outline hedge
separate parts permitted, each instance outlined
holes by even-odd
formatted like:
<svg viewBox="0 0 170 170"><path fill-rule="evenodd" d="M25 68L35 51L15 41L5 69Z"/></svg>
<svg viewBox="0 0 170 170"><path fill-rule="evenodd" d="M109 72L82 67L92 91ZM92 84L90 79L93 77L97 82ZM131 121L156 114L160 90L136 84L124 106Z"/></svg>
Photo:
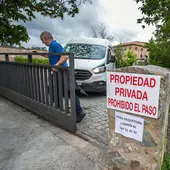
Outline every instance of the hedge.
<svg viewBox="0 0 170 170"><path fill-rule="evenodd" d="M32 58L32 63L35 64L49 64L49 60L46 58ZM28 63L28 57L18 56L16 57L15 57L14 61L17 62L24 63Z"/></svg>

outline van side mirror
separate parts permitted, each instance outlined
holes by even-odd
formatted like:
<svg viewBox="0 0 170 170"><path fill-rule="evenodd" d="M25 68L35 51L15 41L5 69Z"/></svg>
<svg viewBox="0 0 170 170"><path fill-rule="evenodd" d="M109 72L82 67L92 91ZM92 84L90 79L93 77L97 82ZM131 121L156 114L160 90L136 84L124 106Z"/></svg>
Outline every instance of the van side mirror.
<svg viewBox="0 0 170 170"><path fill-rule="evenodd" d="M116 62L115 56L113 55L111 55L111 62L114 63Z"/></svg>

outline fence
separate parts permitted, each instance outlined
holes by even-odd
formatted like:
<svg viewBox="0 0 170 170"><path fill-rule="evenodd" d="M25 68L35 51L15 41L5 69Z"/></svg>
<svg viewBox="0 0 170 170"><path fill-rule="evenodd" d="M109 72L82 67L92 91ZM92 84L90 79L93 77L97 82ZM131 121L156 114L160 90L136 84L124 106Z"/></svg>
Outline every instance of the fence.
<svg viewBox="0 0 170 170"><path fill-rule="evenodd" d="M1 95L34 112L62 126L68 130L74 132L76 131L76 127L75 94L75 90L70 90L75 88L75 81L68 81L75 79L74 70L74 57L72 53L53 53L49 55L69 55L69 67L55 66L39 64L32 64L32 55L38 55L33 53L0 53L0 55L5 55L5 61L0 61L0 74L1 72L0 81L0 95ZM9 62L9 55L28 55L28 63ZM53 72L51 68L56 68L58 72ZM40 55L48 55L50 54L44 53L37 53Z"/></svg>

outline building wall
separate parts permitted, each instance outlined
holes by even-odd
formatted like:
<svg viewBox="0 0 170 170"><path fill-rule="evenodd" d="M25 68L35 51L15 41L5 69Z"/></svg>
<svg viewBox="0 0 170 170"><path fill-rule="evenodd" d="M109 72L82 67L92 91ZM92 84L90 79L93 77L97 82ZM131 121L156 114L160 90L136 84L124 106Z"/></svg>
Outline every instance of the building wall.
<svg viewBox="0 0 170 170"><path fill-rule="evenodd" d="M146 48L144 46L134 45L136 44L132 45L128 45L123 47L125 51L126 52L130 50L134 52L137 56L137 59L145 59L147 55L148 57L149 54Z"/></svg>
<svg viewBox="0 0 170 170"><path fill-rule="evenodd" d="M133 52L137 55L137 60L145 60L147 56L148 58L149 54L147 50L147 48L145 48L145 44L146 44L145 42L135 41L133 42L124 43L120 46L125 50L125 53L129 51L129 50ZM115 48L116 48L116 46L112 47Z"/></svg>

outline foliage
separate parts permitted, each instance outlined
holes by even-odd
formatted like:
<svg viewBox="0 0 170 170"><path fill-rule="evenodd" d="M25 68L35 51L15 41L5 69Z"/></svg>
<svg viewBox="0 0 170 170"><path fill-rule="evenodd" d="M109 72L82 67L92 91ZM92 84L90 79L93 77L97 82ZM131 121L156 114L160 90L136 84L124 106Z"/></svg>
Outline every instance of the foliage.
<svg viewBox="0 0 170 170"><path fill-rule="evenodd" d="M122 67L131 66L134 64L132 63L136 63L137 57L137 56L134 52L130 51L130 50L125 53L125 51L123 47L122 48L122 43L118 44L118 45L114 47L114 52L116 59L116 67L118 68Z"/></svg>
<svg viewBox="0 0 170 170"><path fill-rule="evenodd" d="M165 155L164 158L161 170L169 170L170 168L170 155Z"/></svg>
<svg viewBox="0 0 170 170"><path fill-rule="evenodd" d="M98 38L107 39L111 41L115 38L114 37L113 34L109 33L107 27L108 26L106 26L102 23L97 27L91 26L91 29L93 38Z"/></svg>
<svg viewBox="0 0 170 170"><path fill-rule="evenodd" d="M133 52L129 50L125 55L125 62L124 60L125 64L124 62L125 66L132 66L135 62L136 64L137 56L134 52Z"/></svg>
<svg viewBox="0 0 170 170"><path fill-rule="evenodd" d="M167 1L163 0L145 0L147 1L141 0L136 0L137 3L141 2L140 3L142 4L140 8L138 8L142 11L143 17L139 19L138 18L138 23L145 23L149 25L154 25L156 26L156 30L155 35L157 39L162 42L170 42L170 17L169 13L170 9L170 1L168 0ZM145 27L144 24L143 27Z"/></svg>
<svg viewBox="0 0 170 170"><path fill-rule="evenodd" d="M88 0L1 0L0 3L0 26L1 24L0 33L0 38L1 36L0 43L2 45L21 45L21 42L26 42L30 39L29 38L26 28L18 23L30 21L34 18L36 13L39 13L45 17L55 18L59 18L64 19L64 14L66 14L72 17L73 17L80 12L79 11L78 7L82 2L85 3L85 1L92 1Z"/></svg>
<svg viewBox="0 0 170 170"><path fill-rule="evenodd" d="M168 0L167 1L163 0L145 0L147 1L141 0L134 0L138 3L141 3L141 7L139 8L142 12L143 16L142 18L138 19L138 23L146 24L148 25L152 25L156 26L156 31L154 32L155 40L151 39L148 45L149 50L150 54L150 64L153 64L161 66L170 68L170 17L169 13L170 9L170 1ZM145 27L143 24L143 28Z"/></svg>
<svg viewBox="0 0 170 170"><path fill-rule="evenodd" d="M120 45L123 43L118 44L114 49L114 52L116 60L116 66L117 68L122 67L123 63L123 58L122 58L124 54L124 50L122 46Z"/></svg>
<svg viewBox="0 0 170 170"><path fill-rule="evenodd" d="M49 62L47 58L33 58L32 61L33 64L49 64ZM26 63L28 63L28 58L26 57L21 56L17 56L16 58L15 56L15 62Z"/></svg>
<svg viewBox="0 0 170 170"><path fill-rule="evenodd" d="M163 67L170 68L170 45L165 43L166 44L158 43L152 39L151 39L147 45L146 47L148 48L149 52L149 64L161 66Z"/></svg>

